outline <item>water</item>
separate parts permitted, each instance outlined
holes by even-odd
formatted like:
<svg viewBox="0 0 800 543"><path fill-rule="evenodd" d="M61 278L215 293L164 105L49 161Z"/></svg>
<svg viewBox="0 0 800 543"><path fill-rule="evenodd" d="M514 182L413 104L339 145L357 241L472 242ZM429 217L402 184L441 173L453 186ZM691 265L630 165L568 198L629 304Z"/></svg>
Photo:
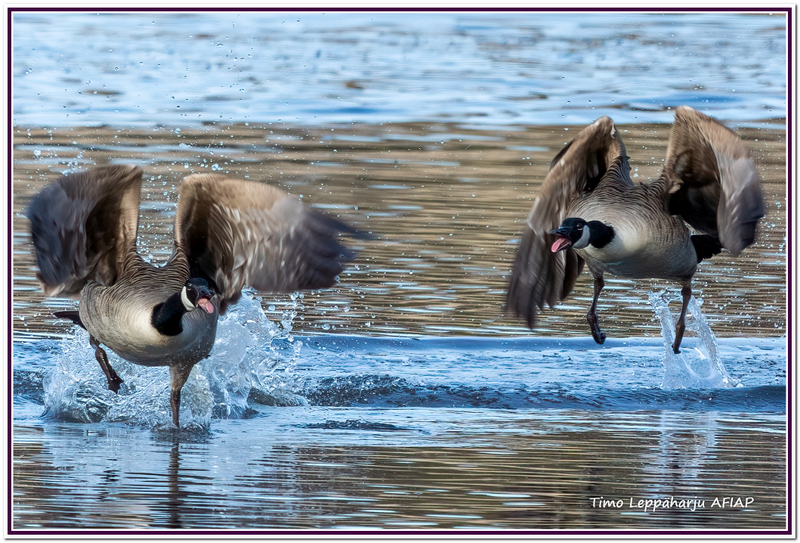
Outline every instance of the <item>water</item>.
<svg viewBox="0 0 800 543"><path fill-rule="evenodd" d="M735 382L731 380L720 355L716 338L700 308L700 303L692 296L687 307L686 328L690 333L694 333L698 338L692 352L687 353L684 347L679 354L674 353L672 348L675 338L675 324L678 317L674 318L669 306L669 301L677 301L680 309L680 297L674 294L670 295L665 291L660 293L651 292L648 297L660 322L665 349L665 377L663 383L664 388L715 388L736 386Z"/></svg>
<svg viewBox="0 0 800 543"><path fill-rule="evenodd" d="M254 405L283 406L311 405L344 406L367 404L379 407L465 407L505 409L556 408L564 409L639 410L654 408L684 409L700 400L706 409L718 410L734 404L746 411L782 411L786 383L784 368L774 358L785 350L784 340L769 338L758 341L732 339L723 343L688 340L680 355L663 354L662 338L613 340L602 348L589 339L548 338L522 339L403 337L379 339L357 336L327 336L296 337L266 319L257 297L249 295L221 320L213 353L193 374L184 391L182 420L208 428L211 418L248 418ZM33 361L45 352L56 359L55 370L42 375L38 365L27 363L16 368L21 383L15 394L42 400L37 386L42 385L46 419L86 422L125 422L148 427L164 426L170 421L168 372L165 367L156 370L127 363L112 355L111 362L125 382L119 395L107 390L105 378L97 369L86 331L77 329L65 343L49 343L20 346L20 360ZM704 350L710 346L715 352L716 372L708 375L695 369L678 382L673 374L688 361L697 365L709 359ZM719 349L750 390L713 390L735 387L722 363ZM690 321L687 334L697 330L708 334L708 327Z"/></svg>
<svg viewBox="0 0 800 543"><path fill-rule="evenodd" d="M15 13L13 51L13 531L29 534L73 530L150 534L157 529L293 531L446 530L782 530L792 520L786 509L787 413L787 222L785 18L780 14L460 13L224 12L103 14L36 12ZM293 295L250 294L221 324L213 355L196 367L184 393L181 431L170 428L166 370L111 361L125 381L119 396L108 391L84 333L50 316L54 310L76 307L74 301L44 298L37 283L23 211L32 196L63 172L113 163L140 164L144 170L139 247L148 259L161 263L168 255L180 179L190 173L212 171L273 183L377 237L355 245L360 255L331 290ZM724 253L701 264L681 355L670 353L677 285L608 277L598 313L609 339L600 347L590 339L584 316L591 300L591 281L584 275L569 300L544 315L533 333L502 311L506 285L525 216L549 162L576 129L604 113L614 116L632 159L634 179L647 182L660 172L673 107L686 103L726 120L748 143L763 181L767 212L754 243L738 259ZM704 500L694 512L677 507L643 512L636 500L669 497ZM713 502L730 496L754 499L746 506ZM625 506L594 506L600 496Z"/></svg>
<svg viewBox="0 0 800 543"><path fill-rule="evenodd" d="M741 386L711 388L701 379L677 389L660 381L674 361L664 355L662 338L610 340L602 348L589 339L547 338L471 338L327 336L295 337L265 319L258 300L248 295L222 321L212 356L197 366L183 392L182 430L170 429L167 370L132 366L111 355L111 362L126 382L118 396L108 390L82 330L63 340L15 346L15 516L19 529L52 528L331 529L551 529L556 515L559 528L711 526L779 527L785 520L782 469L785 433L785 341L779 338L721 340L716 346ZM706 500L706 506L680 516L671 508L647 513L630 507L631 500L669 498ZM713 499L734 494L754 498L754 508L713 507ZM626 501L623 510L593 508L591 497ZM744 479L736 467L746 460L753 475Z"/></svg>
<svg viewBox="0 0 800 543"><path fill-rule="evenodd" d="M724 120L753 126L786 118L786 15L778 13L513 13L470 12L440 13L311 12L61 13L36 12L17 13L14 17L14 120L23 126L182 126L215 123L248 122L320 126L357 122L378 123L423 120L485 125L534 124L580 125L605 113L622 123L669 122L673 108L690 104Z"/></svg>

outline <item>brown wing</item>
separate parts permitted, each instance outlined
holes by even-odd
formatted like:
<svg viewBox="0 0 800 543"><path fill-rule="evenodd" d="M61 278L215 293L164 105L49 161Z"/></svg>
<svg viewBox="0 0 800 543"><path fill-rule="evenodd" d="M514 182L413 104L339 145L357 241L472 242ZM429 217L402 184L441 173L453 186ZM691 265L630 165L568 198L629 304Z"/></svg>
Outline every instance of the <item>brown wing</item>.
<svg viewBox="0 0 800 543"><path fill-rule="evenodd" d="M549 232L558 228L565 218L570 203L575 199L591 193L601 181L632 185L624 145L610 117L602 117L579 133L552 161L550 170L539 193L535 199L528 217L512 272L507 297L507 308L526 321L532 329L535 325L537 312L547 304L552 307L569 295L583 267L583 261L571 248L554 254L550 249L556 237ZM613 171L614 175L605 175Z"/></svg>
<svg viewBox="0 0 800 543"><path fill-rule="evenodd" d="M47 295L77 297L86 282L92 280L108 285L114 284L119 274L126 253L136 242L142 169L132 166L96 167L87 171L64 176L44 189L33 199L26 212L30 225L39 271L37 275Z"/></svg>
<svg viewBox="0 0 800 543"><path fill-rule="evenodd" d="M344 263L354 258L355 254L340 243L337 236L341 232L361 237L359 232L333 218L308 208L297 198L267 184L225 178L215 174L195 174L186 178L182 184L175 226L175 239L184 247L190 263L192 277L206 278L223 299L221 311L239 298L241 289L246 285L262 291L283 292L331 287L336 281L336 277L344 268Z"/></svg>
<svg viewBox="0 0 800 543"><path fill-rule="evenodd" d="M737 255L754 241L757 222L764 214L763 196L758 173L743 141L733 132L715 120L688 107L682 106L677 109L675 123L672 129L664 169L662 175L666 178L670 212L681 217L696 230L719 239L722 246Z"/></svg>

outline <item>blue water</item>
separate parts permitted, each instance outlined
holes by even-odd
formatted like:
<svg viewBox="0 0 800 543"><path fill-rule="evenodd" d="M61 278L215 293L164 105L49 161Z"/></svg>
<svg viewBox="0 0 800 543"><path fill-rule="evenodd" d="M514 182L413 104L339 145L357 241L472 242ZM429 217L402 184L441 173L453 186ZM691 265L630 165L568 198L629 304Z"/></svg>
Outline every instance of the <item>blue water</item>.
<svg viewBox="0 0 800 543"><path fill-rule="evenodd" d="M719 339L724 357L742 386L731 388L665 389L662 385L664 373L661 339L609 340L607 347L596 346L592 340L560 339L475 339L463 338L429 339L318 336L296 339L303 344L291 374L276 375L264 388L248 387L243 394L247 407L231 412L221 395L232 393L216 384L206 385L217 398L212 413L221 418L248 418L250 409L281 404L385 409L395 407L515 409L663 410L784 412L786 407L785 339ZM83 401L99 404L98 417L82 417L62 410L45 410L42 385L56 370L51 363L61 348L55 341L16 345L15 352L15 401L19 410L17 418L46 418L100 423L112 404L125 400L104 389L105 381L89 349L80 363L87 375L77 371L66 377L73 382L78 374L88 381L73 383L87 395ZM111 420L141 422L158 413L168 413L168 371L142 369L117 361L122 373L136 376L125 381L139 389L149 380L157 381L160 394L154 393L152 413L141 403L145 396L137 397L138 411L110 417ZM210 379L205 366L215 365L212 359L199 365L195 372ZM123 390L122 396L136 392Z"/></svg>
<svg viewBox="0 0 800 543"><path fill-rule="evenodd" d="M701 371L708 351L691 323L678 359L663 338L610 339L601 347L589 339L535 338L304 336L294 331L292 320L268 322L256 299L248 294L221 321L212 355L196 366L182 393L181 430L171 427L167 369L135 366L108 355L124 382L119 395L108 391L84 331L76 329L61 339L14 344L14 526L18 533L47 534L47 530L139 530L139 534L174 528L216 530L269 529L300 530L539 529L634 528L779 529L788 521L784 500L787 374L785 338L712 339L730 380L720 385L713 372ZM754 497L751 509L705 507L697 513L676 516L676 511L596 510L587 518L591 496L660 498L666 496L713 498L732 494ZM696 371L675 381L685 360ZM554 527L552 516L564 516Z"/></svg>
<svg viewBox="0 0 800 543"><path fill-rule="evenodd" d="M610 339L601 347L589 338L443 338L427 337L295 336L286 321L281 326L267 320L256 299L249 295L221 320L217 340L210 358L196 366L184 391L182 419L209 428L215 419L251 418L265 407L285 406L357 407L386 412L394 408L565 409L634 411L647 410L786 412L786 347L784 338L712 339L729 377L725 382L706 376L708 369L676 382L676 368L690 358L695 365L709 359L701 337L693 334L698 325L690 318L681 356L671 354L669 338ZM93 356L86 332L77 328L67 339L15 344L14 365L16 420L44 419L80 422L124 422L154 428L169 423L167 368L147 368L130 364L109 353L112 363L125 382L119 395L110 392Z"/></svg>
<svg viewBox="0 0 800 543"><path fill-rule="evenodd" d="M18 126L174 126L237 122L312 125L422 121L454 122L469 125L582 125L605 113L620 123L672 122L671 109L686 103L733 125L757 125L786 118L786 20L784 14L752 13L614 13L462 12L424 13L318 12L53 13L38 11L13 15L13 72L14 124Z"/></svg>

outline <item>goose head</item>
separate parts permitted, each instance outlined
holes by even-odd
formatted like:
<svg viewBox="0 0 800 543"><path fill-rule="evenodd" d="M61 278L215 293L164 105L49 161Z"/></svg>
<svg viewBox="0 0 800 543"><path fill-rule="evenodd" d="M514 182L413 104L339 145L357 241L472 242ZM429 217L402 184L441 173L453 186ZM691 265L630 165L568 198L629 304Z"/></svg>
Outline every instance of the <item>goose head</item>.
<svg viewBox="0 0 800 543"><path fill-rule="evenodd" d="M185 284L181 291L181 300L186 310L191 311L198 307L200 307L208 313L214 313L215 307L211 300L216 294L213 288L209 286L208 282L201 278L190 278Z"/></svg>
<svg viewBox="0 0 800 543"><path fill-rule="evenodd" d="M614 238L614 229L600 221L593 220L588 222L580 218L568 218L564 220L559 228L549 233L556 235L556 239L550 249L554 253L570 248L577 249L582 249L591 244L593 246L597 248L602 248Z"/></svg>
<svg viewBox="0 0 800 543"><path fill-rule="evenodd" d="M559 228L549 233L556 235L556 240L551 247L551 251L555 253L571 247L574 249L580 249L585 247L589 244L591 235L589 224L585 220L578 218L568 218L564 220Z"/></svg>

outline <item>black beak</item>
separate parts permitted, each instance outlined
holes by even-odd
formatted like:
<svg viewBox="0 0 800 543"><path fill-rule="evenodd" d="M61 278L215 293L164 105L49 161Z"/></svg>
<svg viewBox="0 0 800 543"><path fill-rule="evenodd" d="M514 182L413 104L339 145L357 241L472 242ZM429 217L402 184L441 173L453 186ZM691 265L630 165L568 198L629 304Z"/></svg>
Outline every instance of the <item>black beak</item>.
<svg viewBox="0 0 800 543"><path fill-rule="evenodd" d="M557 229L553 230L552 230L548 233L555 235L559 235L568 238L570 238L570 229L567 228L562 226Z"/></svg>
<svg viewBox="0 0 800 543"><path fill-rule="evenodd" d="M198 298L204 298L211 299L215 295L215 291L211 288L207 288L202 286L198 287L197 286Z"/></svg>
<svg viewBox="0 0 800 543"><path fill-rule="evenodd" d="M198 286L196 289L197 293L196 306L201 308L207 313L211 314L215 312L216 308L212 301L211 301L215 294L214 290L210 288L202 286Z"/></svg>
<svg viewBox="0 0 800 543"><path fill-rule="evenodd" d="M569 235L570 230L567 228L561 227L558 229L550 231L550 234L555 235L556 239L551 247L551 252L556 253L571 247L573 243Z"/></svg>

